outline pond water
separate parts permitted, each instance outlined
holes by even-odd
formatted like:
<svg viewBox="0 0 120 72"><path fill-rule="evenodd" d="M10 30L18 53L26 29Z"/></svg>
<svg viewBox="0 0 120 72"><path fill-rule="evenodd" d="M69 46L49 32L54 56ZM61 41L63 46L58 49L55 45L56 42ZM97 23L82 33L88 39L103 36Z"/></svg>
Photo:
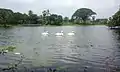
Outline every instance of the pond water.
<svg viewBox="0 0 120 72"><path fill-rule="evenodd" d="M17 48L13 51L15 52L8 52L8 53L4 55L0 55L0 69L5 68L12 64L18 63L20 59L21 59L19 55L15 55L14 53L17 52L22 53L20 54L24 55L24 58L20 65L18 66L19 70L25 70L21 72L31 72L29 71L32 70L35 72L43 72L47 71L44 69L55 68L56 68L58 72L104 72L112 72L116 67L120 67L120 31L118 30L111 30L109 29L105 26L61 26L59 27L46 27L45 29L49 31L49 35L47 36L43 36L40 34L44 31L44 27L16 27L4 29L5 28L0 28L0 46L14 46ZM59 31L63 30L64 34L63 36L56 37L55 34L57 32L61 32ZM68 36L67 33L72 31L75 31L75 35L73 36Z"/></svg>

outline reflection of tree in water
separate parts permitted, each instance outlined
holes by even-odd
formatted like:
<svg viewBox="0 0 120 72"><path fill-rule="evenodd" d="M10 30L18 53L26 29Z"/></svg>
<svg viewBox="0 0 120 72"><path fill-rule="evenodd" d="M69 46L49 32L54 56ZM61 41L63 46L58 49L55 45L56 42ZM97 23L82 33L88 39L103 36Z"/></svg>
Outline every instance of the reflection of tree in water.
<svg viewBox="0 0 120 72"><path fill-rule="evenodd" d="M119 65L120 59L120 30L113 30L112 34L113 32L113 39L114 41L113 46L114 44L113 48L114 46L113 50L114 50L111 56L113 57L110 57L111 61L110 63L114 63L113 64L115 67L112 69L116 72L120 72L120 63Z"/></svg>
<svg viewBox="0 0 120 72"><path fill-rule="evenodd" d="M119 42L120 38L120 30L116 30L112 32L114 32L114 35Z"/></svg>
<svg viewBox="0 0 120 72"><path fill-rule="evenodd" d="M115 46L118 48L120 48L120 30L114 30L113 33L113 37Z"/></svg>

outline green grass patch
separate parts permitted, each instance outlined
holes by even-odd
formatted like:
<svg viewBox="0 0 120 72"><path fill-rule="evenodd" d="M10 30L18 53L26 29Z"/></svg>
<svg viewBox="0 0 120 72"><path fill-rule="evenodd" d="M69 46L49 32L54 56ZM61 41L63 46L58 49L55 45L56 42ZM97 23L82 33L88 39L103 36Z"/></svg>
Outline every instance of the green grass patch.
<svg viewBox="0 0 120 72"><path fill-rule="evenodd" d="M12 52L17 48L15 46L1 46L0 49L0 51L5 50L9 50L7 51Z"/></svg>

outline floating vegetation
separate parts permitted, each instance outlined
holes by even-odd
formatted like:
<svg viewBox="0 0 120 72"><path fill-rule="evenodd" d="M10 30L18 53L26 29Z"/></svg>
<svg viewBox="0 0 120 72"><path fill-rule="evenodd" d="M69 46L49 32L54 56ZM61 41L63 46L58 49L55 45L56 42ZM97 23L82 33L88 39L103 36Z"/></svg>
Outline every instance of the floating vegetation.
<svg viewBox="0 0 120 72"><path fill-rule="evenodd" d="M7 47L6 50L10 51L8 52L13 52L16 48L17 47L11 46Z"/></svg>
<svg viewBox="0 0 120 72"><path fill-rule="evenodd" d="M0 47L0 52L12 52L17 48L14 46L4 46Z"/></svg>

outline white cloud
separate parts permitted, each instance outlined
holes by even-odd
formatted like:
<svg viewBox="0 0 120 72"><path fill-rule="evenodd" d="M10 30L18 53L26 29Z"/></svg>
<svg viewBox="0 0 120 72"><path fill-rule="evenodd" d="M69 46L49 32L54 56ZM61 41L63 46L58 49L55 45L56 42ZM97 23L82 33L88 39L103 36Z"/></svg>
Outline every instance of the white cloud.
<svg viewBox="0 0 120 72"><path fill-rule="evenodd" d="M8 0L9 2L18 3L31 3L35 1L36 0Z"/></svg>

